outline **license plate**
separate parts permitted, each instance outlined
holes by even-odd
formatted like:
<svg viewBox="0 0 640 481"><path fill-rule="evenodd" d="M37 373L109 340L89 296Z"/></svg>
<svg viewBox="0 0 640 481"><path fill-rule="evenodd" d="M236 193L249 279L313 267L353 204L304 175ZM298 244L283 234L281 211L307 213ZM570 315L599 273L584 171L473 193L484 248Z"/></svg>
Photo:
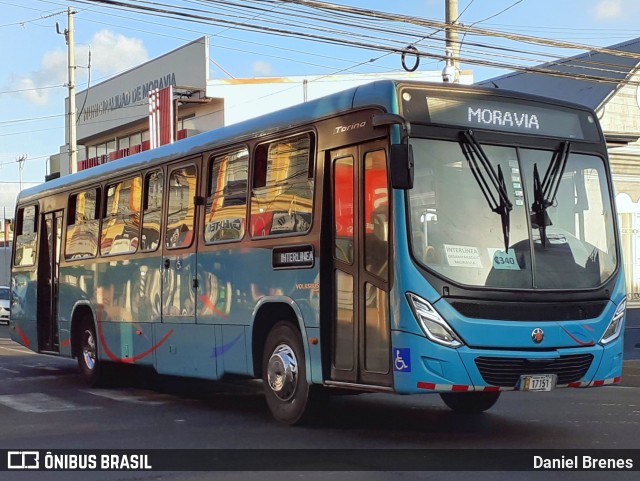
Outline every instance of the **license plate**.
<svg viewBox="0 0 640 481"><path fill-rule="evenodd" d="M539 375L524 375L520 377L520 389L523 391L550 391L555 388L557 380L557 374L541 374Z"/></svg>

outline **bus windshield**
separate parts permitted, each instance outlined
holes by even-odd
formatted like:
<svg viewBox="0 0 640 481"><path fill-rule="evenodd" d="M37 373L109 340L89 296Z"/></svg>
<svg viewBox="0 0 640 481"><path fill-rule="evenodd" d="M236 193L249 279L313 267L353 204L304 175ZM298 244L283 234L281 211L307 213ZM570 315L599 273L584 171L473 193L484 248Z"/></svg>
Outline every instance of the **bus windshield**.
<svg viewBox="0 0 640 481"><path fill-rule="evenodd" d="M474 175L473 166L465 155L465 143L460 142L413 138L411 142L415 160L415 184L409 195L412 252L417 262L439 275L459 284L481 287L535 289L559 289L594 288L600 286L614 273L617 263L613 213L604 160L600 156L572 153L566 142L558 152L530 148L518 148L483 144L480 151L492 171L500 173L501 185L487 194L482 187L484 174ZM491 204L491 195L505 194L512 207L507 218L504 211ZM541 187L546 176L552 185L551 192L544 196Z"/></svg>

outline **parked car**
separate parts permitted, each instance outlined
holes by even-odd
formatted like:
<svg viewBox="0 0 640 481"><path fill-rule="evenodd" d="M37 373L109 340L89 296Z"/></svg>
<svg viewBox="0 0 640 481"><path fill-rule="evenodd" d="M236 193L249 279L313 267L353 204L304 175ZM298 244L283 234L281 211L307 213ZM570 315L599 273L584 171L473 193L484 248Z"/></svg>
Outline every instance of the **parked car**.
<svg viewBox="0 0 640 481"><path fill-rule="evenodd" d="M4 323L9 324L10 316L10 299L11 291L9 287L0 286L0 323Z"/></svg>

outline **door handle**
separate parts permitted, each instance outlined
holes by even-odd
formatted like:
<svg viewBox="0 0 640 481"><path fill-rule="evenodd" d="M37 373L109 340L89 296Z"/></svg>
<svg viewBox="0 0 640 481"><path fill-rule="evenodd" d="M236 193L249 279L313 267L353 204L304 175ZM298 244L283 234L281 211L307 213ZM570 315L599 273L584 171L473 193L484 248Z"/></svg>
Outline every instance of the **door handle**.
<svg viewBox="0 0 640 481"><path fill-rule="evenodd" d="M170 267L170 258L169 260L168 258L164 260L164 267L165 269L169 269Z"/></svg>

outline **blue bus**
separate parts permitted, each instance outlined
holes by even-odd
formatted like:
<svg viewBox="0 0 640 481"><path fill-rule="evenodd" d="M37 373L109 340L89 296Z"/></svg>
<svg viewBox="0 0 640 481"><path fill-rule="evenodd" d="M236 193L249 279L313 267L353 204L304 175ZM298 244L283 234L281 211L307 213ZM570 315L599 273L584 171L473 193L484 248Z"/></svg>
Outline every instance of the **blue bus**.
<svg viewBox="0 0 640 481"><path fill-rule="evenodd" d="M544 391L607 385L620 382L626 298L612 182L604 136L593 111L579 106L507 91L455 85L378 81L66 176L23 191L18 197L12 265L11 337L37 353L77 358L82 377L93 386L106 380L114 363L148 366L161 374L215 380L234 375L262 379L268 405L276 420L290 424L302 422L333 392L438 393L446 405L459 412L482 412L493 406L503 391Z"/></svg>

